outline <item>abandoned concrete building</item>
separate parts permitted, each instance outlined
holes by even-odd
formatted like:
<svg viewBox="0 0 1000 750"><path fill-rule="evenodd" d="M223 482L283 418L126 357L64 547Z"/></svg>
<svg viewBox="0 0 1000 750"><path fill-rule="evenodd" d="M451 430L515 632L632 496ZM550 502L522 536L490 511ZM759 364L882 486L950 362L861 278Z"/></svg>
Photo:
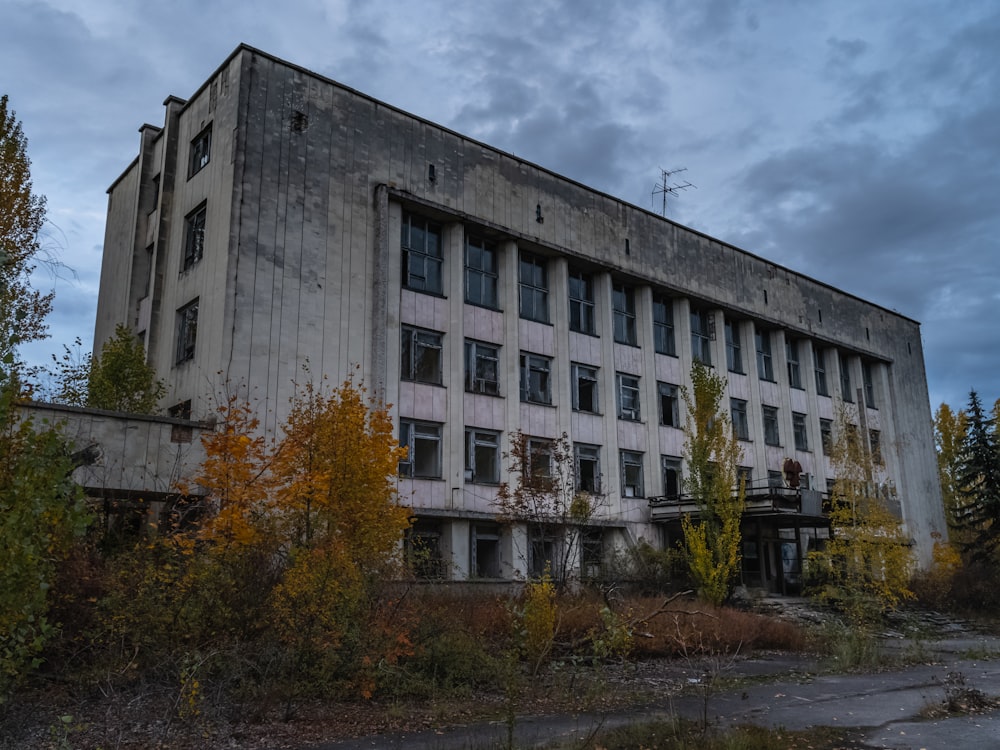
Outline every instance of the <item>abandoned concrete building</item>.
<svg viewBox="0 0 1000 750"><path fill-rule="evenodd" d="M827 451L838 402L850 402L880 464L878 482L897 509L924 565L930 561L933 533L946 533L937 475L919 323L401 110L242 44L189 99L166 98L163 126L142 125L138 156L111 186L94 347L97 352L119 323L133 327L168 390L169 415L204 419L225 382L248 389L268 430L279 426L304 366L335 384L355 373L388 404L410 456L400 465L399 494L416 519L412 533L439 563L436 574L452 579L513 579L536 570L524 528L498 523L495 503L512 434L529 435L539 456L564 433L572 446L576 488L605 498L581 545L580 570L594 575L613 552L645 540L658 547L675 542L677 520L689 507L683 495L683 403L680 394L696 358L726 375L733 426L742 442L750 491L744 527L744 584L774 591L795 591L806 549L829 531L822 498L835 477ZM785 481L786 458L798 463L791 486Z"/></svg>

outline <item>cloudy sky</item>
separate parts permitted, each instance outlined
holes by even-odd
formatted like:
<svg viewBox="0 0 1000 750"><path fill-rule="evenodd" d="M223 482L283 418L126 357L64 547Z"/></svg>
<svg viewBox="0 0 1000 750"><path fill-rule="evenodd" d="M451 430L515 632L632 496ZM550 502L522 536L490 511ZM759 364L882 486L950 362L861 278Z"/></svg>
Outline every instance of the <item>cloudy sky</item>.
<svg viewBox="0 0 1000 750"><path fill-rule="evenodd" d="M445 2L430 0L175 0L0 0L0 94L7 93L28 138L35 189L49 199L46 247L66 269L40 272L38 285L56 288L50 340L27 351L38 362L79 336L91 348L108 188L138 152L140 124L163 125L162 103L169 94L188 99L239 43L246 43L645 208L661 209L652 192L662 169L687 169L674 179L695 184L667 204L669 217L922 322L932 409L942 401L963 406L972 387L989 403L1000 396L1000 6L986 0L745 0L561 0Z"/></svg>

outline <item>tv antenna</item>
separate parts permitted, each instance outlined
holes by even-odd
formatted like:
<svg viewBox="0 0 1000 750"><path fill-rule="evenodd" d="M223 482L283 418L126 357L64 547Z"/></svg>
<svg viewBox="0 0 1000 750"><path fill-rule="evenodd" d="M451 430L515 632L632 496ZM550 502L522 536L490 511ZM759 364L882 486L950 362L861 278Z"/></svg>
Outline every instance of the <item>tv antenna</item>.
<svg viewBox="0 0 1000 750"><path fill-rule="evenodd" d="M655 201L656 194L662 194L662 204L661 215L665 218L667 214L667 196L677 197L684 189L698 187L687 181L680 183L670 184L670 179L675 175L687 171L687 168L682 168L670 170L665 170L661 168L661 181L657 183L652 192L651 200Z"/></svg>

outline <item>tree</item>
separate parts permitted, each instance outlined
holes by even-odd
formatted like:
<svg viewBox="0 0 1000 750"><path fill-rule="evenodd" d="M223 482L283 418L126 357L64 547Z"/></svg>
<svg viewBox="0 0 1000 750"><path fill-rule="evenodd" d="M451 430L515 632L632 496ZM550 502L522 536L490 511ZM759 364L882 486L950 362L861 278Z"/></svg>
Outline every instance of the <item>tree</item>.
<svg viewBox="0 0 1000 750"><path fill-rule="evenodd" d="M591 491L578 489L573 448L566 434L555 440L533 438L519 431L511 434L509 451L503 455L509 462L508 473L514 480L501 482L496 501L498 518L506 524L523 524L527 537L527 549L521 551L531 577L538 578L548 575L558 589L565 588L578 574L585 530L592 523L603 499L596 484Z"/></svg>
<svg viewBox="0 0 1000 750"><path fill-rule="evenodd" d="M41 250L39 237L45 218L45 198L33 193L26 139L13 111L8 109L8 97L4 94L0 99L0 384L19 375L17 348L20 344L44 338L46 330L45 318L51 309L53 294L43 294L31 286L31 277L35 259Z"/></svg>
<svg viewBox="0 0 1000 750"><path fill-rule="evenodd" d="M961 502L959 476L959 460L966 433L968 421L963 410L953 411L948 404L942 403L934 414L934 432L938 463L938 470L945 510L950 523L953 527L957 519L955 514Z"/></svg>
<svg viewBox="0 0 1000 750"><path fill-rule="evenodd" d="M0 100L0 701L16 681L39 662L41 651L57 627L46 618L57 567L74 539L85 531L89 519L79 491L70 476L75 465L70 451L51 425L36 424L18 411L18 402L29 391L18 354L18 345L45 336L45 316L51 307L51 294L45 296L30 286L33 257L40 251L38 236L44 219L45 199L33 195L24 135L4 95Z"/></svg>
<svg viewBox="0 0 1000 750"><path fill-rule="evenodd" d="M858 628L866 628L913 595L908 586L913 564L913 553L899 518L889 510L890 484L876 481L879 469L863 434L857 427L847 406L842 404L837 416L831 454L836 480L831 496L831 536L822 550L810 551L808 558L808 575L813 597L841 608Z"/></svg>
<svg viewBox="0 0 1000 750"><path fill-rule="evenodd" d="M154 368L147 363L143 345L128 327L118 324L114 336L105 342L98 356L80 352L81 341L77 338L73 348L63 345L64 354L60 357L52 356L54 367L48 372L50 385L45 389L49 398L57 403L135 414L155 414L158 410L158 404L165 391L163 381L156 378Z"/></svg>
<svg viewBox="0 0 1000 750"><path fill-rule="evenodd" d="M155 414L160 400L165 392L164 382L156 378L154 369L146 360L143 344L127 326L117 325L114 336L103 344L100 355L93 357L90 362L86 403L89 407L136 414Z"/></svg>
<svg viewBox="0 0 1000 750"><path fill-rule="evenodd" d="M745 487L738 471L743 449L734 433L729 415L721 408L727 382L707 366L696 360L691 369L692 388L681 389L686 408L684 454L688 472L684 482L685 490L698 505L698 517L693 519L690 513L682 517L683 543L689 570L700 598L707 603L718 606L728 598L740 570L742 537L740 528L745 502Z"/></svg>
<svg viewBox="0 0 1000 750"><path fill-rule="evenodd" d="M967 428L958 459L956 476L958 488L959 500L954 513L956 528L968 536L962 546L974 561L994 560L1000 544L1000 452L993 419L985 415L978 395L974 389L970 394L969 405L966 411Z"/></svg>

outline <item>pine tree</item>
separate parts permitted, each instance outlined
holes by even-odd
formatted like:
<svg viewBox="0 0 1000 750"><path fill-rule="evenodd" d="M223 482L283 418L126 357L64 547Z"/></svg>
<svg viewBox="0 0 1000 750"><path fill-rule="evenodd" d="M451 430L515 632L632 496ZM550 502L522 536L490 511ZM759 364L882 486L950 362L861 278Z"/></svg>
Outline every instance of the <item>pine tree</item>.
<svg viewBox="0 0 1000 750"><path fill-rule="evenodd" d="M966 412L968 425L958 462L958 482L960 501L955 513L955 525L957 529L967 532L968 538L963 544L963 550L971 555L972 560L981 561L993 557L1000 546L1000 453L993 419L985 414L977 393L974 389L970 394L969 405Z"/></svg>

